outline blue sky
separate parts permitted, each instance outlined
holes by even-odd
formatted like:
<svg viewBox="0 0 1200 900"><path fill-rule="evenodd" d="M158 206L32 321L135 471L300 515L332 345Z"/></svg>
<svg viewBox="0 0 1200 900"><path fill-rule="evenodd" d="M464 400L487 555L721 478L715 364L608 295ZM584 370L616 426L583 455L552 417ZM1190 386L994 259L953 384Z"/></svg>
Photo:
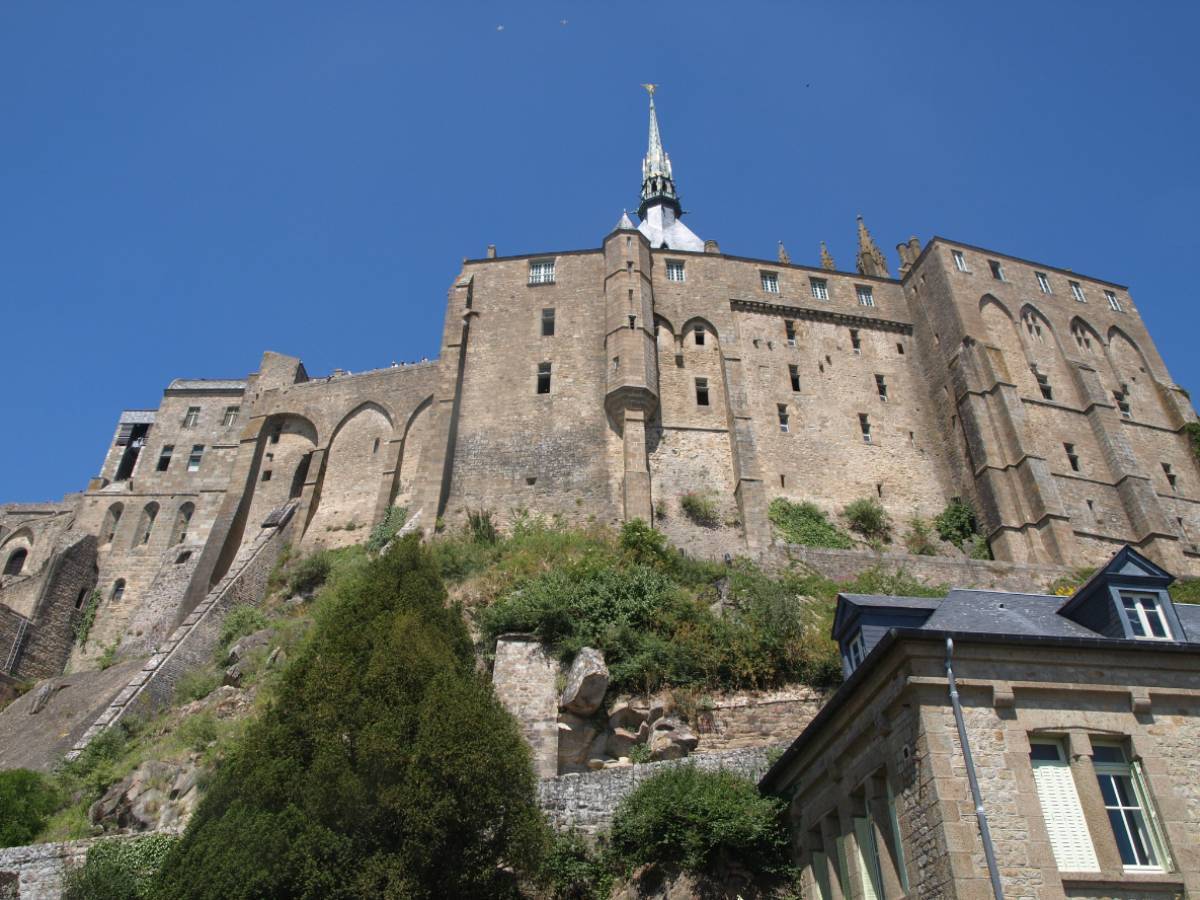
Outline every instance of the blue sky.
<svg viewBox="0 0 1200 900"><path fill-rule="evenodd" d="M1200 19L1197 3L773 3L491 2L487 3L111 2L83 4L8 0L0 5L0 354L6 388L0 394L0 501L55 499L97 473L121 408L153 407L172 377L242 377L267 349L299 355L313 374L370 368L436 354L446 293L462 260L496 242L502 254L597 246L625 207L636 208L646 124L644 81L660 82L660 121L692 229L734 254L771 258L781 238L796 262L814 263L823 238L843 269L853 265L855 213L862 212L881 246L936 233L1128 284L1177 382L1200 390L1195 279L1200 67L1193 43Z"/></svg>

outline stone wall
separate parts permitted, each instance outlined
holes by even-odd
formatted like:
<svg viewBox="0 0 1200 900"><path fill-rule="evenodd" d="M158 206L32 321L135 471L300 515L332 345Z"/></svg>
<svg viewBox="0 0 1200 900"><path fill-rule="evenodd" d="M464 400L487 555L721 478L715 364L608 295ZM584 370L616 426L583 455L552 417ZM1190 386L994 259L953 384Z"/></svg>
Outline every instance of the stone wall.
<svg viewBox="0 0 1200 900"><path fill-rule="evenodd" d="M95 584L96 538L89 534L69 532L60 539L57 552L51 562L35 613L17 657L13 673L19 677L32 680L54 676L62 673L75 644L75 628L79 615L79 603L86 600Z"/></svg>
<svg viewBox="0 0 1200 900"><path fill-rule="evenodd" d="M769 744L788 743L801 733L823 705L826 696L824 692L805 687L794 687L770 692L744 692L716 696L711 703L700 710L694 728L699 740L696 753L704 753L762 747Z"/></svg>
<svg viewBox="0 0 1200 900"><path fill-rule="evenodd" d="M623 766L542 779L538 786L538 801L553 827L559 830L576 830L592 838L610 825L613 813L620 801L644 781L669 767L690 764L705 771L726 770L756 781L768 768L768 747L759 747L707 754L699 753L682 760Z"/></svg>
<svg viewBox="0 0 1200 900"><path fill-rule="evenodd" d="M531 748L535 771L539 777L551 777L558 773L559 736L558 727L559 691L557 684L560 668L558 662L547 654L535 637L524 635L502 635L497 642L492 678L495 693L500 702L519 722L526 741Z"/></svg>
<svg viewBox="0 0 1200 900"><path fill-rule="evenodd" d="M38 844L0 849L0 900L60 900L66 875L69 870L83 864L91 847L101 842L138 840L146 834L134 835L117 835L66 842Z"/></svg>

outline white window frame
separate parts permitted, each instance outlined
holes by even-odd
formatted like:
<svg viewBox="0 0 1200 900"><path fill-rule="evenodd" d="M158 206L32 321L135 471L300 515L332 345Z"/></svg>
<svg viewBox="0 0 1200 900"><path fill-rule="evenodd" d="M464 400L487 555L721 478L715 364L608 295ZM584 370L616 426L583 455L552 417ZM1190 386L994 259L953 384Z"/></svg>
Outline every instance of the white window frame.
<svg viewBox="0 0 1200 900"><path fill-rule="evenodd" d="M961 272L969 272L963 252L955 249L956 250L951 250L953 260L957 270Z"/></svg>
<svg viewBox="0 0 1200 900"><path fill-rule="evenodd" d="M867 653L865 645L865 639L860 628L848 645L847 652L851 671L856 670L865 658Z"/></svg>
<svg viewBox="0 0 1200 900"><path fill-rule="evenodd" d="M666 260L666 273L668 281L683 283L686 279L685 266L683 261L677 260Z"/></svg>
<svg viewBox="0 0 1200 900"><path fill-rule="evenodd" d="M875 303L873 293L873 287L866 285L856 285L856 295L859 305L866 307L874 307Z"/></svg>
<svg viewBox="0 0 1200 900"><path fill-rule="evenodd" d="M1003 282L1007 282L1007 278L1002 263L997 260L989 260L989 269L994 279Z"/></svg>
<svg viewBox="0 0 1200 900"><path fill-rule="evenodd" d="M529 264L529 284L531 285L555 283L555 259L542 260L531 260Z"/></svg>
<svg viewBox="0 0 1200 900"><path fill-rule="evenodd" d="M1120 610L1126 624L1136 640L1157 641L1173 641L1171 626L1159 595L1152 593L1121 590L1118 594L1121 605ZM1148 608L1152 609L1164 632L1162 636L1153 635ZM1134 608L1130 610L1127 601L1133 601ZM1136 634L1139 627L1143 633Z"/></svg>
<svg viewBox="0 0 1200 900"><path fill-rule="evenodd" d="M829 300L828 282L827 279L819 278L810 278L810 291L813 298L820 300Z"/></svg>
<svg viewBox="0 0 1200 900"><path fill-rule="evenodd" d="M863 443L869 444L873 443L871 432L871 423L869 418L869 414L859 414L858 420L860 427L860 431Z"/></svg>
<svg viewBox="0 0 1200 900"><path fill-rule="evenodd" d="M786 319L784 320L785 328L785 336L786 342L789 347L796 347L796 329L794 320Z"/></svg>
<svg viewBox="0 0 1200 900"><path fill-rule="evenodd" d="M786 404L777 404L777 414L780 432L783 433L790 433L790 414Z"/></svg>
<svg viewBox="0 0 1200 900"><path fill-rule="evenodd" d="M883 900L882 867L873 825L869 816L856 816L853 820L856 846L864 900Z"/></svg>
<svg viewBox="0 0 1200 900"><path fill-rule="evenodd" d="M1124 312L1123 307L1115 292L1106 289L1104 293L1111 309L1117 312Z"/></svg>
<svg viewBox="0 0 1200 900"><path fill-rule="evenodd" d="M1113 816L1119 819L1129 845L1134 851L1133 833L1136 828L1144 850L1147 850L1153 862L1128 864L1122 860L1125 873L1160 873L1171 869L1172 864L1158 817L1148 792L1140 764L1128 760L1123 747L1118 744L1100 743L1093 743L1093 751L1102 748L1112 748L1120 754L1124 762L1099 762L1093 756L1093 764L1101 790L1101 796L1120 852L1121 841L1116 832L1117 825ZM1128 779L1128 788L1132 795L1134 806L1123 803L1116 785L1120 778ZM1105 795L1104 780L1109 779L1116 802L1111 804Z"/></svg>
<svg viewBox="0 0 1200 900"><path fill-rule="evenodd" d="M1035 272L1035 276L1040 290L1043 294L1051 294L1053 293L1046 273L1039 272Z"/></svg>
<svg viewBox="0 0 1200 900"><path fill-rule="evenodd" d="M1084 292L1080 283L1075 281L1071 281L1069 282L1073 298L1077 301L1083 303L1087 302Z"/></svg>
<svg viewBox="0 0 1200 900"><path fill-rule="evenodd" d="M763 291L767 293L779 294L780 290L778 274L774 272L760 271L760 282Z"/></svg>
<svg viewBox="0 0 1200 900"><path fill-rule="evenodd" d="M1030 761L1037 793L1056 865L1062 872L1099 872L1100 868L1094 845L1062 741L1057 739L1030 740L1031 750ZM1057 758L1053 760L1033 759L1033 747L1050 746L1055 748Z"/></svg>
<svg viewBox="0 0 1200 900"><path fill-rule="evenodd" d="M201 407L197 406L189 406L186 411L182 424L182 428L188 429L196 427L198 424L201 412Z"/></svg>
<svg viewBox="0 0 1200 900"><path fill-rule="evenodd" d="M205 448L205 445L193 445L188 458L186 471L191 472L198 472L201 466Z"/></svg>
<svg viewBox="0 0 1200 900"><path fill-rule="evenodd" d="M222 427L230 427L236 422L240 414L240 406L233 405L231 406L226 406L223 416Z"/></svg>

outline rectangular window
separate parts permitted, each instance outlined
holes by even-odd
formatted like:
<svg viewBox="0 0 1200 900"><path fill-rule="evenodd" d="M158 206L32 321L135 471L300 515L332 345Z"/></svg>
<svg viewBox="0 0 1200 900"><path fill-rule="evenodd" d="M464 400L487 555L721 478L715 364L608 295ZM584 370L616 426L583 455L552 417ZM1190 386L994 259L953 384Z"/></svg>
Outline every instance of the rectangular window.
<svg viewBox="0 0 1200 900"><path fill-rule="evenodd" d="M1000 281L1006 281L1005 275L1001 263L995 260L989 260L988 264L993 278Z"/></svg>
<svg viewBox="0 0 1200 900"><path fill-rule="evenodd" d="M706 341L706 334L704 326L700 325L696 325L693 330L694 342L695 346L704 346Z"/></svg>
<svg viewBox="0 0 1200 900"><path fill-rule="evenodd" d="M861 355L861 341L859 331L860 330L851 328L849 332L852 350L855 355Z"/></svg>
<svg viewBox="0 0 1200 900"><path fill-rule="evenodd" d="M801 389L799 369L798 365L789 365L788 369L792 392L799 392Z"/></svg>
<svg viewBox="0 0 1200 900"><path fill-rule="evenodd" d="M833 896L829 872L829 861L827 855L822 851L813 851L812 856L812 870L817 889L817 900L832 900Z"/></svg>
<svg viewBox="0 0 1200 900"><path fill-rule="evenodd" d="M898 355L905 355L905 349L903 343L897 343L896 346Z"/></svg>
<svg viewBox="0 0 1200 900"><path fill-rule="evenodd" d="M1125 619L1133 636L1138 639L1155 640L1171 640L1172 636L1157 595L1122 591L1120 595Z"/></svg>
<svg viewBox="0 0 1200 900"><path fill-rule="evenodd" d="M856 288L856 294L859 305L867 307L874 307L873 290L871 286L858 285Z"/></svg>
<svg viewBox="0 0 1200 900"><path fill-rule="evenodd" d="M261 481L266 482L271 480L272 476L272 470L267 469L262 472Z"/></svg>
<svg viewBox="0 0 1200 900"><path fill-rule="evenodd" d="M668 260L666 264L667 281L682 282L685 280L685 270L683 261Z"/></svg>
<svg viewBox="0 0 1200 900"><path fill-rule="evenodd" d="M858 667L865 658L866 654L865 641L861 628L855 635L848 647L848 654L850 665L852 671Z"/></svg>
<svg viewBox="0 0 1200 900"><path fill-rule="evenodd" d="M707 378L695 378L695 385L696 402L698 406L704 406L706 407L710 405L708 381Z"/></svg>
<svg viewBox="0 0 1200 900"><path fill-rule="evenodd" d="M182 425L183 428L193 428L198 424L200 413L200 407L196 406L191 406L187 408Z"/></svg>
<svg viewBox="0 0 1200 900"><path fill-rule="evenodd" d="M855 817L853 821L864 900L882 900L883 896L881 865L873 827L868 817Z"/></svg>
<svg viewBox="0 0 1200 900"><path fill-rule="evenodd" d="M898 870L902 890L908 895L910 890L900 827L894 793L890 782L886 782L886 794L889 818L896 854L896 866Z"/></svg>
<svg viewBox="0 0 1200 900"><path fill-rule="evenodd" d="M794 321L790 320L784 320L785 330L785 335L788 346L796 347L796 330Z"/></svg>
<svg viewBox="0 0 1200 900"><path fill-rule="evenodd" d="M1081 472L1079 457L1076 452L1074 443L1064 443L1063 446L1070 466L1073 472Z"/></svg>
<svg viewBox="0 0 1200 900"><path fill-rule="evenodd" d="M529 284L533 285L554 283L555 279L555 264L554 260L540 260L538 261L531 261L529 265Z"/></svg>
<svg viewBox="0 0 1200 900"><path fill-rule="evenodd" d="M1163 462L1161 465L1167 480L1170 490L1174 492L1177 482L1177 476L1172 470L1172 466L1168 463Z"/></svg>
<svg viewBox="0 0 1200 900"><path fill-rule="evenodd" d="M872 443L871 430L871 426L868 414L859 414L858 416L863 443Z"/></svg>
<svg viewBox="0 0 1200 900"><path fill-rule="evenodd" d="M1123 418L1128 419L1132 419L1131 407L1127 398L1127 394L1123 391L1114 391L1114 397L1117 406Z"/></svg>
<svg viewBox="0 0 1200 900"><path fill-rule="evenodd" d="M240 412L240 406L226 406L222 422L222 427L230 427L236 422Z"/></svg>
<svg viewBox="0 0 1200 900"><path fill-rule="evenodd" d="M1031 370L1035 376L1036 381L1043 399L1049 400L1053 400L1053 392L1048 380L1048 376L1044 374L1039 373L1035 370Z"/></svg>
<svg viewBox="0 0 1200 900"><path fill-rule="evenodd" d="M1079 282L1073 281L1069 281L1071 292L1074 300L1082 303L1086 303L1086 298Z"/></svg>
<svg viewBox="0 0 1200 900"><path fill-rule="evenodd" d="M1065 757L1061 743L1057 741L1031 741L1030 759L1036 788L1056 865L1063 872L1099 872L1099 865L1073 778L1070 766Z"/></svg>
<svg viewBox="0 0 1200 900"><path fill-rule="evenodd" d="M280 440L282 432L282 425L278 425L273 428L269 439L271 444L277 444Z"/></svg>
<svg viewBox="0 0 1200 900"><path fill-rule="evenodd" d="M958 250L951 250L954 263L958 271L967 272L968 270L964 254Z"/></svg>
<svg viewBox="0 0 1200 900"><path fill-rule="evenodd" d="M541 336L554 336L555 332L555 308L543 308L541 315Z"/></svg>
<svg viewBox="0 0 1200 900"><path fill-rule="evenodd" d="M538 394L549 394L551 383L551 363L546 362L538 364L537 375L537 387L536 389Z"/></svg>
<svg viewBox="0 0 1200 900"><path fill-rule="evenodd" d="M881 374L875 374L875 381L879 399L883 402L888 402L888 391L885 376Z"/></svg>
<svg viewBox="0 0 1200 900"><path fill-rule="evenodd" d="M1104 293L1111 309L1118 312L1123 312L1122 306L1116 294L1110 290L1105 290Z"/></svg>
<svg viewBox="0 0 1200 900"><path fill-rule="evenodd" d="M779 428L782 433L789 433L789 415L787 406L784 404L778 404L777 409Z"/></svg>
<svg viewBox="0 0 1200 900"><path fill-rule="evenodd" d="M761 286L763 291L770 293L778 294L780 291L777 273L771 272L760 272Z"/></svg>
<svg viewBox="0 0 1200 900"><path fill-rule="evenodd" d="M157 471L162 472L168 471L169 466L173 453L174 445L163 445L156 467Z"/></svg>
<svg viewBox="0 0 1200 900"><path fill-rule="evenodd" d="M189 455L187 466L187 472L195 472L199 470L204 450L204 445L193 445L192 449Z"/></svg>
<svg viewBox="0 0 1200 900"><path fill-rule="evenodd" d="M819 300L829 300L828 288L826 279L816 278L810 278L810 288L812 297Z"/></svg>
<svg viewBox="0 0 1200 900"><path fill-rule="evenodd" d="M1130 872L1147 871L1163 871L1168 864L1166 850L1153 808L1150 803L1140 765L1128 761L1123 748L1116 745L1093 744L1093 762L1104 803L1125 870Z"/></svg>
<svg viewBox="0 0 1200 900"><path fill-rule="evenodd" d="M1045 294L1051 294L1052 292L1050 284L1047 275L1041 272L1035 272L1035 275L1040 291Z"/></svg>

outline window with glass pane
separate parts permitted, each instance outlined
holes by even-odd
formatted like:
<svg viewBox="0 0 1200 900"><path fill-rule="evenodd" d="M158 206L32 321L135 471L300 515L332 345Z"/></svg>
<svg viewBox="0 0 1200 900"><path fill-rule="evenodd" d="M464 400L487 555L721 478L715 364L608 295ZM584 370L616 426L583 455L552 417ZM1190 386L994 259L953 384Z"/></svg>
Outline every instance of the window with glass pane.
<svg viewBox="0 0 1200 900"><path fill-rule="evenodd" d="M1056 865L1062 871L1099 871L1098 861L1078 796L1072 774L1061 743L1056 740L1031 741L1030 758L1037 792Z"/></svg>
<svg viewBox="0 0 1200 900"><path fill-rule="evenodd" d="M866 653L865 642L861 630L855 634L855 636L849 647L849 658L852 670L857 668L861 663L865 657Z"/></svg>
<svg viewBox="0 0 1200 900"><path fill-rule="evenodd" d="M682 282L685 280L684 262L678 261L668 260L666 264L667 277L669 281Z"/></svg>
<svg viewBox="0 0 1200 900"><path fill-rule="evenodd" d="M1070 286L1074 299L1079 302L1086 302L1086 298L1079 282L1071 281Z"/></svg>
<svg viewBox="0 0 1200 900"><path fill-rule="evenodd" d="M865 306L874 307L873 290L870 286L856 286L856 292L859 304Z"/></svg>
<svg viewBox="0 0 1200 900"><path fill-rule="evenodd" d="M825 279L810 278L811 293L814 298L821 300L827 300L829 296L827 282Z"/></svg>
<svg viewBox="0 0 1200 900"><path fill-rule="evenodd" d="M964 272L968 271L964 255L961 251L953 250L952 255L956 268L960 271Z"/></svg>
<svg viewBox="0 0 1200 900"><path fill-rule="evenodd" d="M777 273L765 272L760 273L762 289L766 292L773 293L779 293L779 285Z"/></svg>
<svg viewBox="0 0 1200 900"><path fill-rule="evenodd" d="M530 263L529 274L529 283L532 284L554 283L554 271L555 265L553 260L547 261L534 261Z"/></svg>
<svg viewBox="0 0 1200 900"><path fill-rule="evenodd" d="M882 900L883 896L881 865L874 830L868 818L857 816L854 820L854 825L859 864L864 900Z"/></svg>
<svg viewBox="0 0 1200 900"><path fill-rule="evenodd" d="M1046 273L1036 272L1035 275L1039 288L1042 293L1049 294L1052 292Z"/></svg>
<svg viewBox="0 0 1200 900"><path fill-rule="evenodd" d="M1158 640L1171 640L1172 636L1157 595L1122 592L1121 599L1124 615L1134 637L1139 639Z"/></svg>
<svg viewBox="0 0 1200 900"><path fill-rule="evenodd" d="M1129 763L1122 746L1094 744L1093 749L1093 762L1105 806L1125 869L1161 871L1164 867L1164 855L1161 840L1150 818L1148 799L1138 771Z"/></svg>
<svg viewBox="0 0 1200 900"><path fill-rule="evenodd" d="M1116 294L1110 290L1105 290L1104 293L1112 311L1122 312L1123 310L1120 302Z"/></svg>

